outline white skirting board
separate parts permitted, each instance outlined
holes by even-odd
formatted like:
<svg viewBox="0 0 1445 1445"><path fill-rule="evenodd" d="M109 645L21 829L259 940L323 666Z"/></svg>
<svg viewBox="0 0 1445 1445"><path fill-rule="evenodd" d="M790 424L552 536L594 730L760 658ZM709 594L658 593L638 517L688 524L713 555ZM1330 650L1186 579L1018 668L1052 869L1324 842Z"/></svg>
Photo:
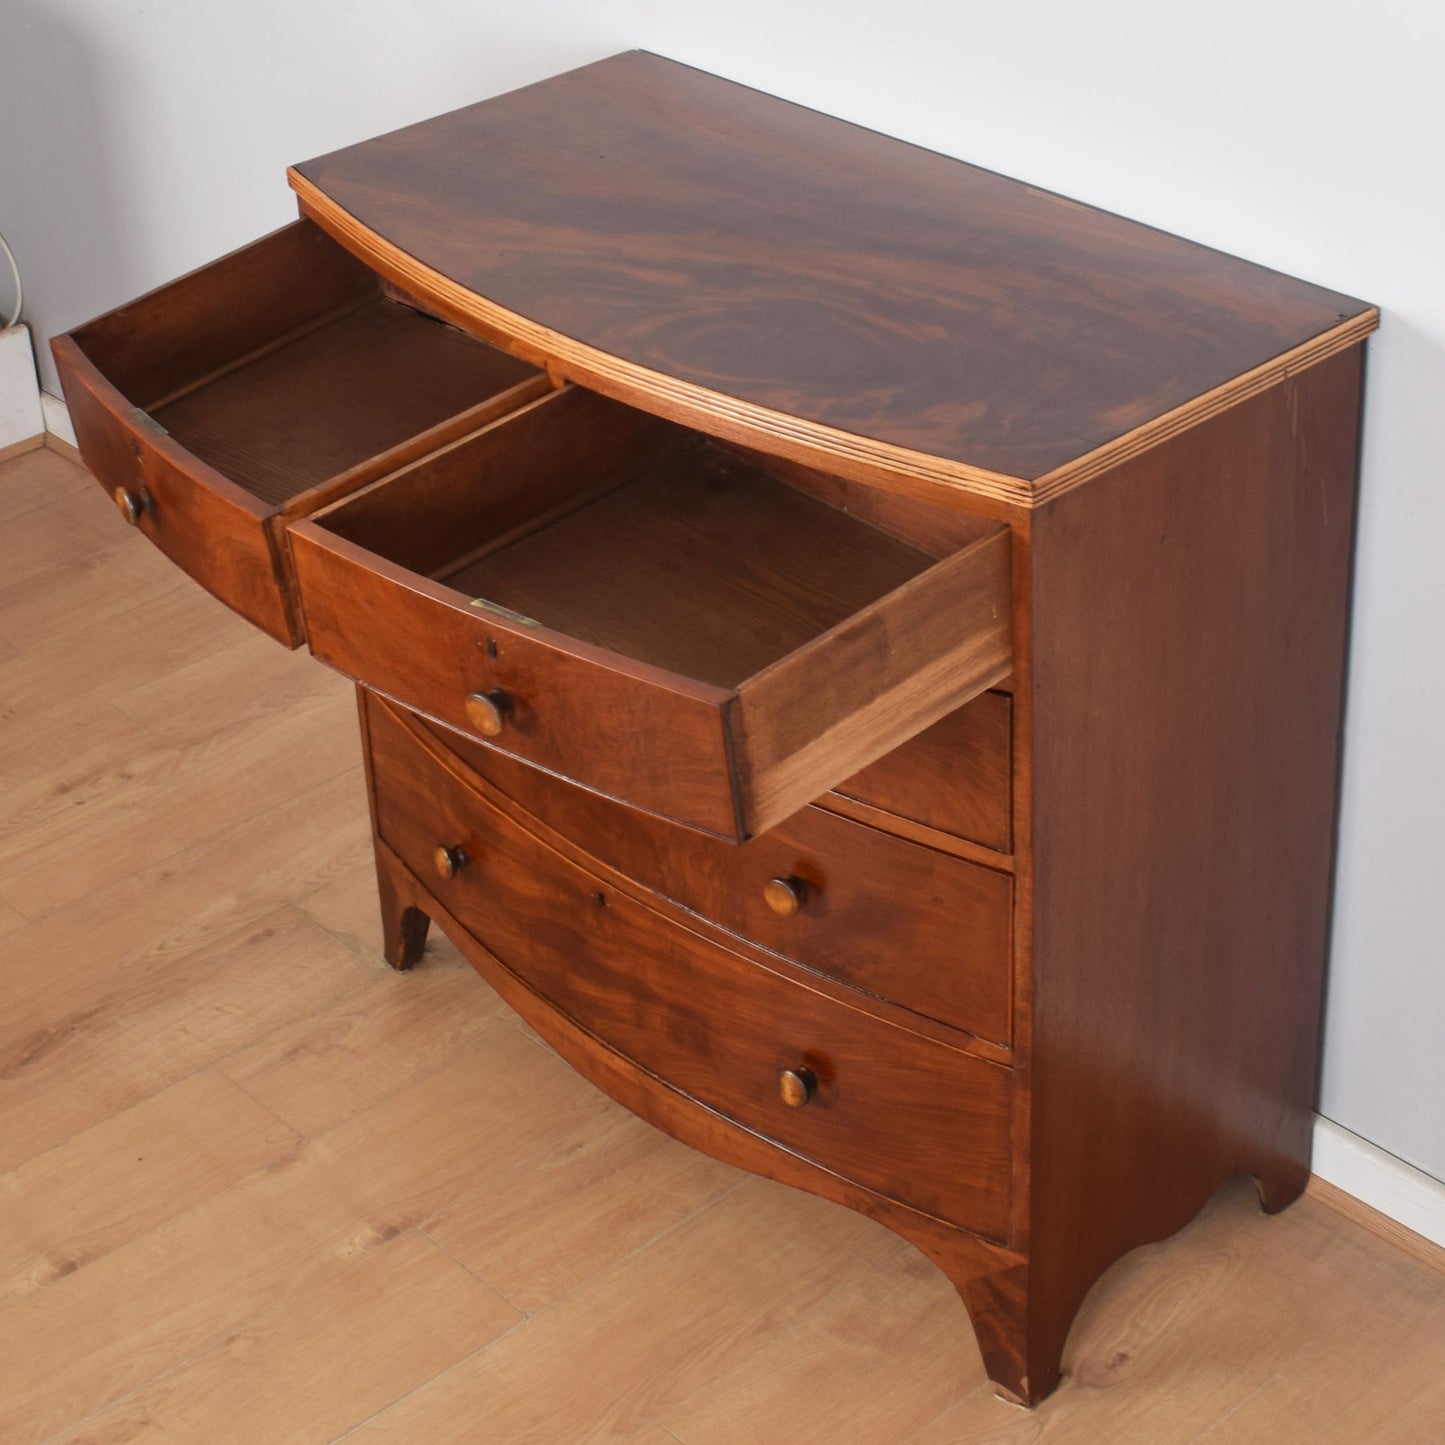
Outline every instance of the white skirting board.
<svg viewBox="0 0 1445 1445"><path fill-rule="evenodd" d="M1408 1164L1330 1120L1317 1115L1314 1127L1312 1169L1314 1174L1386 1216L1436 1244L1445 1247L1445 1184Z"/></svg>
<svg viewBox="0 0 1445 1445"><path fill-rule="evenodd" d="M76 437L66 405L62 399L44 391L40 393L40 403L46 431L73 447L76 446Z"/></svg>
<svg viewBox="0 0 1445 1445"><path fill-rule="evenodd" d="M45 428L29 330L25 325L15 325L0 331L0 448L12 446L42 434Z"/></svg>

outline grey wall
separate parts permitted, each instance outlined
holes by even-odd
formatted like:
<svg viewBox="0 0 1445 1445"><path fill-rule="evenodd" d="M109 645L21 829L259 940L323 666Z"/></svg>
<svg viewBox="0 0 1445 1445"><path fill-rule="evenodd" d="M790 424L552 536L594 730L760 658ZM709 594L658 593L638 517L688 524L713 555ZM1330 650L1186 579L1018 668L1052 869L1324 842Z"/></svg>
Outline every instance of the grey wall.
<svg viewBox="0 0 1445 1445"><path fill-rule="evenodd" d="M0 98L0 221L24 267L37 341L282 223L294 212L283 178L285 164L631 46L644 46L818 108L1027 179L1381 304L1385 330L1372 344L1340 864L1323 1105L1330 1118L1445 1179L1445 977L1435 913L1445 792L1441 620L1445 615L1445 504L1437 420L1445 395L1445 300L1439 237L1444 234L1445 8L1398 0L1216 0L1207 7L1170 7L1153 0L1043 0L1019 6L842 0L736 0L722 8L649 0L540 0L507 6L451 0L254 0L239 6L183 0L7 0L0 32L7 58Z"/></svg>

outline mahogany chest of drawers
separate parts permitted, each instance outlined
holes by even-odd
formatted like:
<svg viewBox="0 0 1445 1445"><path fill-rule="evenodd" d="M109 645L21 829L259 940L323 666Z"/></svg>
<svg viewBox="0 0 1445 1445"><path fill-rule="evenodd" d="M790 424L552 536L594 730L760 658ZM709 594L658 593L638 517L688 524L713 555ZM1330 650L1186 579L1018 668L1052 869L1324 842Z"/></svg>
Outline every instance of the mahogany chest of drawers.
<svg viewBox="0 0 1445 1445"><path fill-rule="evenodd" d="M958 1286L997 1388L1028 1404L1054 1388L1067 1329L1090 1284L1123 1252L1180 1228L1231 1175L1253 1173L1266 1209L1286 1205L1306 1182L1328 917L1363 344L1376 312L1353 300L638 52L334 153L291 172L304 219L55 342L82 454L132 524L218 597L286 644L301 645L358 681L387 955L398 968L418 960L430 919L561 1054L625 1105L698 1148L871 1214L927 1252Z"/></svg>

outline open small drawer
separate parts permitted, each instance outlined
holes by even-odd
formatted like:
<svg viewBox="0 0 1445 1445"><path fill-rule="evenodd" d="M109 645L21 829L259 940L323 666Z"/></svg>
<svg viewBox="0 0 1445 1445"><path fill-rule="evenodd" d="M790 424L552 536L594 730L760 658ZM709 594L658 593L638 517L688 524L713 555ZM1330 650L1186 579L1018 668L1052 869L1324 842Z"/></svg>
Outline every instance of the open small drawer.
<svg viewBox="0 0 1445 1445"><path fill-rule="evenodd" d="M292 544L311 648L318 657L405 705L583 785L709 833L739 841L765 830L1010 672L1009 534L1004 525L979 518L941 559L790 486L758 465L699 434L570 386L421 459L292 527Z"/></svg>
<svg viewBox="0 0 1445 1445"><path fill-rule="evenodd" d="M302 640L284 524L550 389L543 373L384 294L375 275L311 223L302 220L60 338L52 343L82 456L129 520L204 587L264 630L293 646Z"/></svg>

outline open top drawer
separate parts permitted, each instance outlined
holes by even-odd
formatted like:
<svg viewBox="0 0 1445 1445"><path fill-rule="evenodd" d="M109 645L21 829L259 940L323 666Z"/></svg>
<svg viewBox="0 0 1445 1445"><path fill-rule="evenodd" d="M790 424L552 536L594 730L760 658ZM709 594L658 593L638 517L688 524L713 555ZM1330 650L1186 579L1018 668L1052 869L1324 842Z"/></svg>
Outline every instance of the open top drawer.
<svg viewBox="0 0 1445 1445"><path fill-rule="evenodd" d="M285 532L285 523L548 390L545 375L481 341L384 295L377 277L310 222L298 222L55 340L53 347L82 456L128 519L208 590L272 635L295 646L302 638Z"/></svg>
<svg viewBox="0 0 1445 1445"><path fill-rule="evenodd" d="M385 478L291 528L311 650L341 670L418 711L597 791L713 834L738 841L760 833L1010 672L1009 532L1003 524L977 518L941 559L819 500L701 435L569 386Z"/></svg>

